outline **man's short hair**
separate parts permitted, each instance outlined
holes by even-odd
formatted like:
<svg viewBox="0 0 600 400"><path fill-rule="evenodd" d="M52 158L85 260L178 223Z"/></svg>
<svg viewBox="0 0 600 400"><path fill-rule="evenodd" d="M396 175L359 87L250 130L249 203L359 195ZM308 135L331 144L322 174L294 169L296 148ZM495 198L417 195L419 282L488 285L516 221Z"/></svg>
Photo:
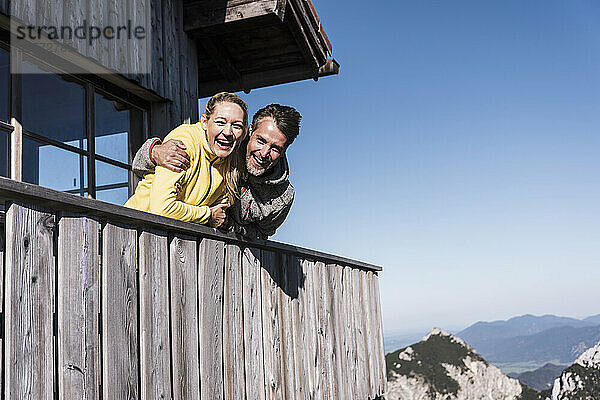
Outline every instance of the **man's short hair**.
<svg viewBox="0 0 600 400"><path fill-rule="evenodd" d="M295 140L299 133L301 120L302 116L295 108L278 104L270 104L259 110L254 114L252 123L255 130L259 123L266 118L273 118L278 128L286 137L286 146L288 146Z"/></svg>

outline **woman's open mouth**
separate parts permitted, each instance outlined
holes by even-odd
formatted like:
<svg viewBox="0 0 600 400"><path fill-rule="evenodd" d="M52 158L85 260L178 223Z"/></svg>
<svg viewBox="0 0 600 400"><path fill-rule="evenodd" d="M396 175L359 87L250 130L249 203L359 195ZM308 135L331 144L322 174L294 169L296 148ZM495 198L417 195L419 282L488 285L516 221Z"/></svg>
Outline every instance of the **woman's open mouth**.
<svg viewBox="0 0 600 400"><path fill-rule="evenodd" d="M220 149L224 151L228 151L232 149L235 143L235 141L222 138L215 138L215 143Z"/></svg>

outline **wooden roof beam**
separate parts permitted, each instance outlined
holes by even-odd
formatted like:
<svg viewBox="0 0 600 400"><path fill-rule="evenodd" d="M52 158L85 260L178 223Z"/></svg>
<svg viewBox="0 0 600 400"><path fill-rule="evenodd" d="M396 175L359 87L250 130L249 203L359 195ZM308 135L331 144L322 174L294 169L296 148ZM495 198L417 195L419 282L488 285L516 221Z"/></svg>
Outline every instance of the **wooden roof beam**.
<svg viewBox="0 0 600 400"><path fill-rule="evenodd" d="M283 21L285 10L285 1L279 0L256 0L252 1L242 0L227 0L226 2L217 0L212 0L208 1L198 1L185 4L184 26L184 30L188 32L193 30L204 29L230 23L243 21L248 19L273 15Z"/></svg>

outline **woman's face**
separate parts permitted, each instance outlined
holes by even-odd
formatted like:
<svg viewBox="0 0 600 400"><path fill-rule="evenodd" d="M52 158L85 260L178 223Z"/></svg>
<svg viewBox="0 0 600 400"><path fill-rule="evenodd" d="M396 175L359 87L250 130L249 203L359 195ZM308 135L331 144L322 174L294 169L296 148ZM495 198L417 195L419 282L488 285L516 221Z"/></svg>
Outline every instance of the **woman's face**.
<svg viewBox="0 0 600 400"><path fill-rule="evenodd" d="M207 119L205 114L202 115L201 122L201 126L207 133L208 142L213 153L220 158L224 158L230 155L239 144L243 140L247 130L244 124L244 113L242 108L238 104L227 102L221 102L216 105L211 117Z"/></svg>

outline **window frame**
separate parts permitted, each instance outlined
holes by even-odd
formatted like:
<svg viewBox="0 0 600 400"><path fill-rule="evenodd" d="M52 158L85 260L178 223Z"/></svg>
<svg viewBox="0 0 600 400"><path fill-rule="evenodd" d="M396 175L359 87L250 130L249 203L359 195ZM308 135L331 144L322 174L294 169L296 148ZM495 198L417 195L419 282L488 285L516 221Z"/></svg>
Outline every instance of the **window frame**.
<svg viewBox="0 0 600 400"><path fill-rule="evenodd" d="M134 192L135 176L131 167L132 158L138 146L133 146L148 138L149 119L151 103L136 96L104 80L99 75L77 75L66 73L60 69L30 54L23 53L20 62L30 62L47 72L52 73L67 81L76 83L84 89L84 121L85 137L88 143L87 151L39 134L22 127L22 136L36 141L87 157L87 192L92 198L96 198L97 190L103 190L127 187L129 197ZM120 102L133 111L140 113L139 127L135 127L136 131L132 131L132 125L130 124L128 134L128 164L95 153L95 97L96 93L106 98L110 98ZM96 160L126 170L128 174L128 182L96 186ZM10 102L9 106L10 112L9 119L16 118L14 114L15 106L14 102L16 98L14 94L15 86L22 87L22 74L12 74L9 86ZM14 131L14 126L0 121L0 127L10 133ZM0 47L11 53L10 46L0 39ZM22 92L17 106L22 110L23 102ZM80 189L65 191L65 193L79 193ZM9 173L13 163L9 162ZM10 150L7 157L11 157Z"/></svg>

